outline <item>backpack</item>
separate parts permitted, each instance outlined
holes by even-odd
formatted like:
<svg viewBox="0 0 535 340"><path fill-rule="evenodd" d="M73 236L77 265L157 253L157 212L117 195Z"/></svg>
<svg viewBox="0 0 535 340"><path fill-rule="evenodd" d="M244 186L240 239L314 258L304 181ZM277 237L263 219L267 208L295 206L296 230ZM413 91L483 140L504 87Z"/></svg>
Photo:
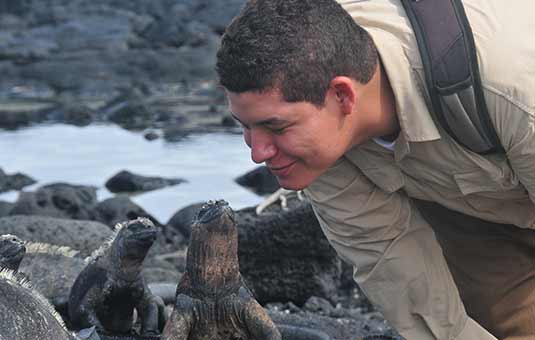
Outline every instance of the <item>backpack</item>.
<svg viewBox="0 0 535 340"><path fill-rule="evenodd" d="M480 154L505 153L492 122L489 117L482 89L478 66L476 50L471 29L464 10L461 0L401 0L414 31L424 68L425 78L435 118L438 122L455 141L472 151Z"/></svg>

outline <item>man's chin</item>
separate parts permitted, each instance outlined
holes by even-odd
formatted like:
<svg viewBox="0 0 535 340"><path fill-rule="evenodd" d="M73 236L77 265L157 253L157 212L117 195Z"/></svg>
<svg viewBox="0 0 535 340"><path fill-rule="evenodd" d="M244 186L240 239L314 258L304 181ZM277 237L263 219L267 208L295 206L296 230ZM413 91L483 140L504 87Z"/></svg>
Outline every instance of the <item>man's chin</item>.
<svg viewBox="0 0 535 340"><path fill-rule="evenodd" d="M307 180L303 178L281 178L277 177L278 182L281 187L288 190L302 190L312 183L313 180Z"/></svg>

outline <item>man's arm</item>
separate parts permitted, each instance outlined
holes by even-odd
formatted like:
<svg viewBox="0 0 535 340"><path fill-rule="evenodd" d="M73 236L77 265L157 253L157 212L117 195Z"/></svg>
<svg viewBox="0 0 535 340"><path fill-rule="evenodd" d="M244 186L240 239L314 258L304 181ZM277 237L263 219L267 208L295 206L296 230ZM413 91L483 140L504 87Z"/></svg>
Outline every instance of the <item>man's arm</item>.
<svg viewBox="0 0 535 340"><path fill-rule="evenodd" d="M500 138L510 164L519 180L526 189L532 202L535 202L535 109L515 102L507 98L497 90L487 90L493 93L486 96L488 106L495 124L496 131Z"/></svg>
<svg viewBox="0 0 535 340"><path fill-rule="evenodd" d="M343 159L311 185L305 192L311 201L323 231L342 259L354 265L354 278L372 302L406 339L496 339L467 316L441 250L430 227L405 194L401 191L389 193L379 188L367 179L359 169L347 160Z"/></svg>

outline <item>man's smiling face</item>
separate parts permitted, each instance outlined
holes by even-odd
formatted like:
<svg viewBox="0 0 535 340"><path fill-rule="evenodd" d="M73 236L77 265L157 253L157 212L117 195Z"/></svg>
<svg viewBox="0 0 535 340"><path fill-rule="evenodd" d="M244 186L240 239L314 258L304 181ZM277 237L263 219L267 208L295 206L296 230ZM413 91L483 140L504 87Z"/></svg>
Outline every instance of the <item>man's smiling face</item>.
<svg viewBox="0 0 535 340"><path fill-rule="evenodd" d="M251 149L252 160L256 163L264 163L277 178L281 186L287 189L299 190L306 187L343 155L346 145L341 141L338 132L342 123L343 116L335 99L332 94L327 94L323 108L307 102L290 103L285 101L277 89L263 92L253 92L235 93L227 91L230 109L233 115L241 124L244 130L244 138L246 143Z"/></svg>

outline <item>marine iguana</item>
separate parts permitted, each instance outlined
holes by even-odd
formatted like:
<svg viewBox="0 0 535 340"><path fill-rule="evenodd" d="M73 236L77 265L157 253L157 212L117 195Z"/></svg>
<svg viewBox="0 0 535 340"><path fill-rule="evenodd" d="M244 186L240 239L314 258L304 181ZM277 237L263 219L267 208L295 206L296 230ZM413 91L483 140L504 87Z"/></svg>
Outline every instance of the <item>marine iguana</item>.
<svg viewBox="0 0 535 340"><path fill-rule="evenodd" d="M256 300L245 284L239 271L238 254L238 232L233 212L226 201L208 201L200 210L192 228L190 243L187 254L186 271L177 287L175 307L161 337L165 340L279 340L284 339L305 340L329 340L330 338L324 333L292 326L280 325L280 331L266 312Z"/></svg>
<svg viewBox="0 0 535 340"><path fill-rule="evenodd" d="M210 201L201 208L193 225L186 263L186 271L177 287L175 307L161 335L164 340L225 340L236 339L281 340L280 332L264 310L254 298L244 283L239 271L238 256L237 229L233 212L225 201Z"/></svg>
<svg viewBox="0 0 535 340"><path fill-rule="evenodd" d="M15 271L17 271L22 260L26 252L26 248L23 241L22 241L16 236L9 234L5 234L0 236L0 268L3 268Z"/></svg>
<svg viewBox="0 0 535 340"><path fill-rule="evenodd" d="M133 314L135 310L141 320L141 336L157 335L165 323L163 301L151 293L141 275L142 263L149 249L157 237L157 228L148 218L141 218L118 224L113 238L99 249L88 259L88 263L76 279L71 289L68 308L70 320L74 327L80 329L95 326L99 332L115 334L128 334L133 332L132 327L134 323Z"/></svg>
<svg viewBox="0 0 535 340"><path fill-rule="evenodd" d="M64 340L80 340L65 328L64 322L47 300L37 292L33 290L27 281L12 271L4 269L0 271L0 340L39 340L43 339Z"/></svg>

